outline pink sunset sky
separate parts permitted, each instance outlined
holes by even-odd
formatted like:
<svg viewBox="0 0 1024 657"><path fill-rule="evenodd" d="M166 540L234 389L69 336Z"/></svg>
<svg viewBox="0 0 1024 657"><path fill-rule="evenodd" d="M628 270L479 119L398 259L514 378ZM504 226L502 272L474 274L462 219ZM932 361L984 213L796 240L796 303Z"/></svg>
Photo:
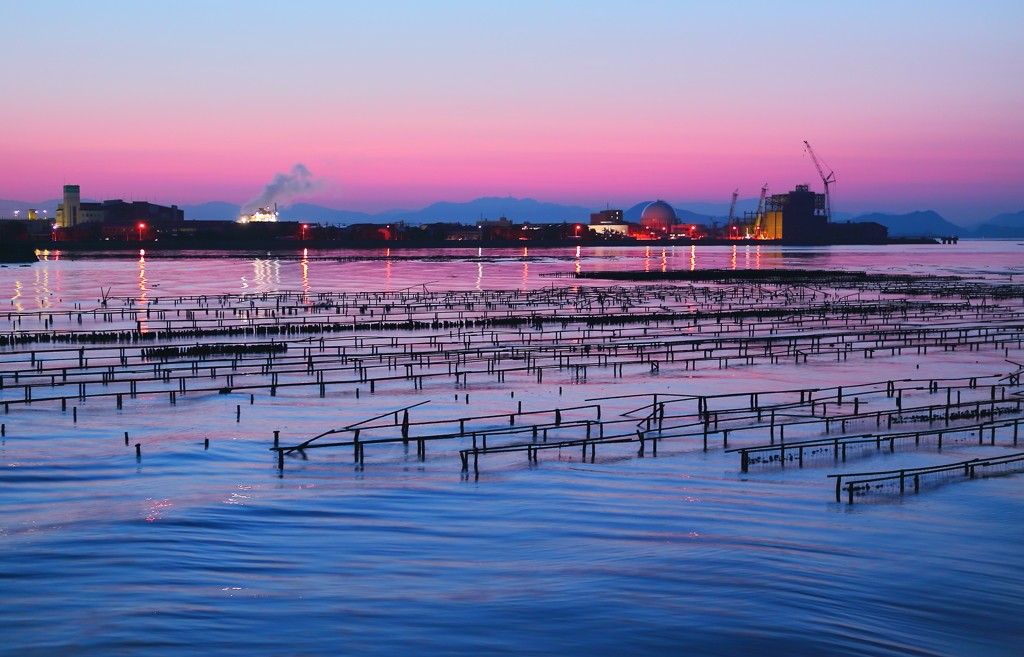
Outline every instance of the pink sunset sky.
<svg viewBox="0 0 1024 657"><path fill-rule="evenodd" d="M657 197L675 201L727 202L734 188L745 198L754 197L766 181L775 192L806 182L822 186L801 142L806 138L837 174L836 205L842 212L936 210L953 221L968 223L1024 207L1024 48L1017 32L1024 21L1024 4L1008 2L713 3L660 2L362 3L176 2L41 2L5 8L6 32L18 37L0 61L5 101L0 108L0 198L32 201L56 198L64 182L81 184L84 196L188 204L219 200L241 203L256 195L273 174L301 161L324 183L311 202L369 212L504 195L589 206L626 205Z"/></svg>

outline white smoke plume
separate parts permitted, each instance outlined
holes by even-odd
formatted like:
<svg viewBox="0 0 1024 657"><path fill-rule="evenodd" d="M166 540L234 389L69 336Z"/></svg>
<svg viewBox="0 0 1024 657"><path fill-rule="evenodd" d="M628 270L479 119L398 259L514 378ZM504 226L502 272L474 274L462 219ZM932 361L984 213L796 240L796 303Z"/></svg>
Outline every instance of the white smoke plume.
<svg viewBox="0 0 1024 657"><path fill-rule="evenodd" d="M316 192L322 185L322 180L316 179L305 165L298 163L292 167L290 174L276 173L271 182L264 186L263 190L259 196L247 202L241 209L242 214L251 214L259 208L273 208L275 203L283 207L290 205L293 200Z"/></svg>

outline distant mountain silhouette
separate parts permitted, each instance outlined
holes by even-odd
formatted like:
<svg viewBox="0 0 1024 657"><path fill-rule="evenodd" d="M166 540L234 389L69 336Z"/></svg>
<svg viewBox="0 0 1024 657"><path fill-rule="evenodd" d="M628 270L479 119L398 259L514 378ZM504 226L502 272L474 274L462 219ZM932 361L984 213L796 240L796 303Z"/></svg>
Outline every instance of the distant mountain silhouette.
<svg viewBox="0 0 1024 657"><path fill-rule="evenodd" d="M987 225L1011 227L1019 227L1024 228L1024 211L1013 213L1004 213L996 216L981 225Z"/></svg>
<svg viewBox="0 0 1024 657"><path fill-rule="evenodd" d="M1024 238L1024 225L1020 226L997 225L987 223L977 227L974 233L974 237L993 239L1003 239L1010 238L1017 239Z"/></svg>
<svg viewBox="0 0 1024 657"><path fill-rule="evenodd" d="M238 219L240 214L240 205L218 201L214 201L196 205L188 205L180 206L183 211L186 220L207 220L234 221Z"/></svg>
<svg viewBox="0 0 1024 657"><path fill-rule="evenodd" d="M440 222L455 222L465 224L474 224L481 219L496 220L503 216L516 223L569 223L578 222L587 223L592 209L579 206L567 206L551 203L543 203L529 198L521 199L510 197L484 197L463 203L441 202L433 204L419 211L396 214L382 213L387 221L404 221L409 224L418 224Z"/></svg>
<svg viewBox="0 0 1024 657"><path fill-rule="evenodd" d="M390 223L403 221L411 226L425 223L448 222L473 225L481 219L495 220L503 216L517 223L531 222L535 223L588 222L591 209L578 206L567 206L551 203L543 203L530 199L517 199L510 197L486 197L463 203L439 202L418 211L395 209L375 214L333 209L307 203L298 203L278 210L282 221L305 221L325 224ZM239 217L240 205L223 202L210 202L184 207L186 219L207 220L234 220Z"/></svg>
<svg viewBox="0 0 1024 657"><path fill-rule="evenodd" d="M7 217L12 217L15 210L20 210L19 218L27 217L27 209L34 209L41 212L45 209L50 218L54 218L58 204L62 203L63 199L54 199L50 200L37 202L30 202L11 200L0 200L0 215ZM81 199L84 201L89 201L89 199Z"/></svg>
<svg viewBox="0 0 1024 657"><path fill-rule="evenodd" d="M288 207L278 210L281 221L295 221L326 224L378 223L387 219L386 218L365 213L345 210L336 210L316 205L305 203L296 203Z"/></svg>
<svg viewBox="0 0 1024 657"><path fill-rule="evenodd" d="M889 235L893 237L931 237L952 236L971 237L971 231L947 221L934 211L920 211L899 215L880 213L873 213L855 216L853 222L876 222L885 226L889 229Z"/></svg>
<svg viewBox="0 0 1024 657"><path fill-rule="evenodd" d="M1019 239L1024 237L1024 211L1014 213L1003 213L983 222L970 226L973 231L975 237L992 239L1007 238Z"/></svg>

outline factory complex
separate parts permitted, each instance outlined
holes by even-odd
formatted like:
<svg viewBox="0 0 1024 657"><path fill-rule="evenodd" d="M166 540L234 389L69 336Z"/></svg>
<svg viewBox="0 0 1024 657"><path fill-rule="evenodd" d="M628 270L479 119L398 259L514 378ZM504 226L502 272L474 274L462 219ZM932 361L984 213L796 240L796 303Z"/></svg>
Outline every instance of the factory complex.
<svg viewBox="0 0 1024 657"><path fill-rule="evenodd" d="M794 244L828 244L885 243L888 237L886 228L876 223L830 223L826 195L813 192L805 184L785 194L767 195L764 187L758 210L724 218L709 217L702 221L683 222L671 204L659 199L644 207L638 221L626 221L623 209L605 209L575 223L517 223L507 218L481 219L470 225L454 222L437 222L418 225L365 223L342 226L281 220L276 206L258 209L233 221L189 220L181 208L138 201L128 202L118 199L95 202L82 201L80 185L64 185L63 198L51 220L31 208L25 217L0 219L0 240L13 241L80 243L111 242L207 242L225 246L236 243L307 241L320 242L414 242L418 243L477 242L499 243L580 241L606 243L627 243L653 241L704 243L744 241L778 241Z"/></svg>
<svg viewBox="0 0 1024 657"><path fill-rule="evenodd" d="M827 195L811 192L808 185L798 185L789 193L766 196L767 187L763 188L758 210L734 217L736 193L728 219L720 223L711 218L705 223L687 223L679 220L672 205L660 200L649 204L643 211L638 223L625 222L622 210L605 210L591 215L589 229L603 237L632 238L638 240L684 240L689 241L730 240L783 240L793 243L821 244L836 243L882 243L888 239L887 228L874 222L850 223L834 223L829 220Z"/></svg>
<svg viewBox="0 0 1024 657"><path fill-rule="evenodd" d="M817 194L805 183L784 194L769 194L768 185L763 186L756 212L735 213L738 191L733 193L728 217L698 217L688 212L690 221L682 221L671 204L659 199L644 206L638 221L627 221L624 210L611 208L580 217L577 223L518 223L503 216L495 220L482 218L470 226L454 222L438 222L418 225L366 223L337 226L313 222L281 221L276 202L241 215L233 221L189 220L177 205L163 206L142 201L107 200L100 202L82 201L80 185L63 185L63 197L52 220L29 208L26 218L0 219L0 240L67 243L124 242L203 243L215 247L295 241L326 243L408 242L440 245L453 242L488 242L495 246L529 242L555 243L563 242L628 243L642 241L665 241L691 243L779 242L789 244L880 244L889 241L886 227L873 222L833 222L830 189L835 180L807 142L803 142L824 184L824 194Z"/></svg>

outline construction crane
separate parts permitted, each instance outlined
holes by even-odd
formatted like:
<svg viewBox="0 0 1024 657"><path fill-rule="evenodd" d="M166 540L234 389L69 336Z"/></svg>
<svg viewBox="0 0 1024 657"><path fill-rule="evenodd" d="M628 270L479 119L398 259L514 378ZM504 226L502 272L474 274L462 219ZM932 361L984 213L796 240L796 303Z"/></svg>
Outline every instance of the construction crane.
<svg viewBox="0 0 1024 657"><path fill-rule="evenodd" d="M762 188L759 203L755 217L755 235L759 236L762 229L764 214L764 208L766 196L768 189L768 184L766 183Z"/></svg>
<svg viewBox="0 0 1024 657"><path fill-rule="evenodd" d="M834 184L835 180L834 172L830 168L827 176L824 171L823 165L828 168L820 159L816 154L806 139L804 142L806 149L812 160L823 182L826 202L826 215L827 221L831 221L832 215L832 208L830 190L830 185Z"/></svg>
<svg viewBox="0 0 1024 657"><path fill-rule="evenodd" d="M738 188L733 192L727 224L727 231L731 231L727 234L727 237L733 237L731 232L735 228L734 219L735 208L738 197Z"/></svg>

